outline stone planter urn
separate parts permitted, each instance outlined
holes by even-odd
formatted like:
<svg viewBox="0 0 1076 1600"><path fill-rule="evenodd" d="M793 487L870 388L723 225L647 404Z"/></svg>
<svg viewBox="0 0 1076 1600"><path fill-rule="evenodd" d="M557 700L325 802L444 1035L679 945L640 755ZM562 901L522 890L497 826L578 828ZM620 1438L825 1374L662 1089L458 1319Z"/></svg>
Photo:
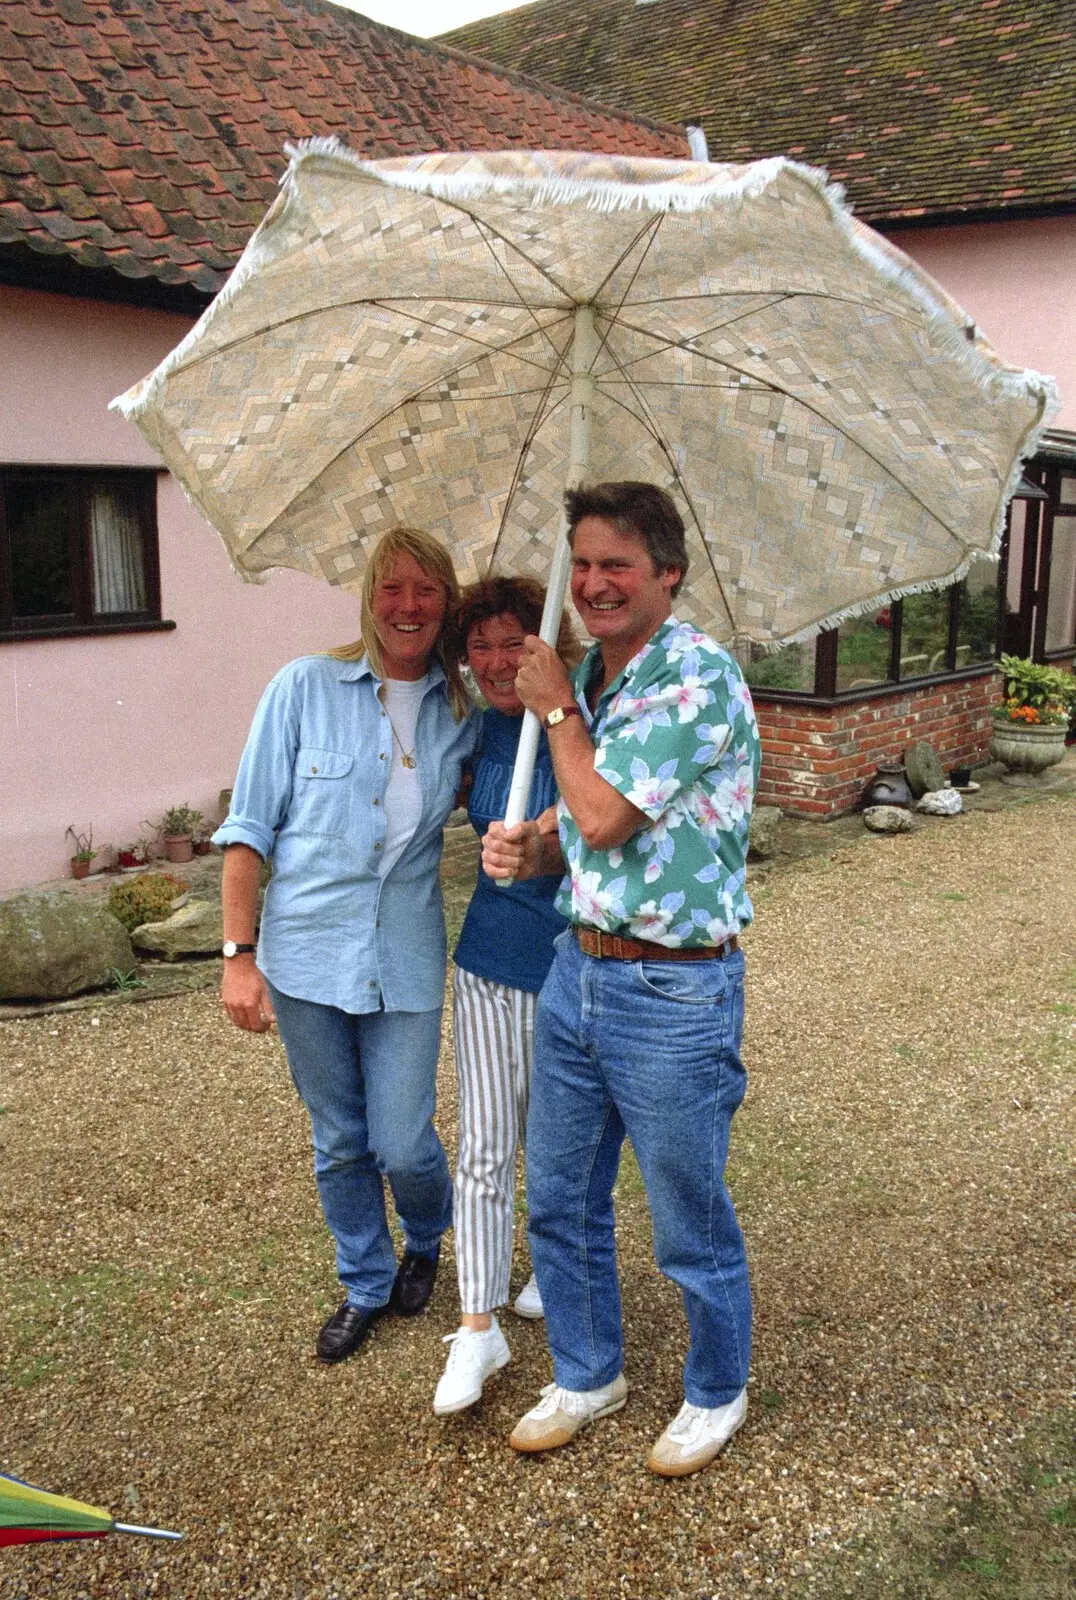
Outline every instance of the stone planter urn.
<svg viewBox="0 0 1076 1600"><path fill-rule="evenodd" d="M1009 768L1001 780L1008 785L1034 787L1043 783L1048 769L1061 761L1064 755L1067 728L1064 723L1038 725L1012 721L1009 717L994 715L993 733L989 746L990 754Z"/></svg>
<svg viewBox="0 0 1076 1600"><path fill-rule="evenodd" d="M192 838L189 834L179 835L172 835L166 834L161 837L166 857L171 863L183 863L191 861L193 856L193 843Z"/></svg>

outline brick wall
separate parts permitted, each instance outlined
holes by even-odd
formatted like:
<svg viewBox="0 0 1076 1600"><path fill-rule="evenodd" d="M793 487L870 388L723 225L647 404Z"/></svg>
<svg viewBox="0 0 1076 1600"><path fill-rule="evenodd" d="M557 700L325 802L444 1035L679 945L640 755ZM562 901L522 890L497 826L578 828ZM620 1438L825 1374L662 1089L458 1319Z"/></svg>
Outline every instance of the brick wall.
<svg viewBox="0 0 1076 1600"><path fill-rule="evenodd" d="M945 768L985 759L990 735L990 712L1000 696L997 676L989 673L877 697L833 705L793 704L766 699L762 690L754 695L763 748L763 767L757 802L778 805L791 814L824 819L852 810L864 786L879 765L899 763L910 744L925 739L935 748Z"/></svg>

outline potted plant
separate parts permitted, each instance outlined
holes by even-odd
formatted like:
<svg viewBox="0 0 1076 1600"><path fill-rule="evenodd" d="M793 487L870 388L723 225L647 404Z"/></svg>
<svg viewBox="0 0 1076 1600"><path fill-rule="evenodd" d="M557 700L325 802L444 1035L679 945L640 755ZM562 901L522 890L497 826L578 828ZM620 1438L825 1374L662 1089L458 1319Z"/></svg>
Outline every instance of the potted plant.
<svg viewBox="0 0 1076 1600"><path fill-rule="evenodd" d="M993 713L993 734L989 746L991 754L1009 768L1003 778L1004 782L1020 786L1041 784L1044 772L1063 759L1071 706L1076 702L1076 675L1023 658L1003 654L1000 659L1004 697Z"/></svg>
<svg viewBox="0 0 1076 1600"><path fill-rule="evenodd" d="M117 865L121 871L136 871L146 866L150 858L153 841L152 837L142 835L134 841L117 847ZM144 824L149 828L153 824Z"/></svg>
<svg viewBox="0 0 1076 1600"><path fill-rule="evenodd" d="M203 818L194 828L192 839L194 854L199 855L205 855L213 852L214 847L211 841L215 827L213 823Z"/></svg>
<svg viewBox="0 0 1076 1600"><path fill-rule="evenodd" d="M66 828L65 837L70 838L74 847L70 862L71 876L76 879L83 879L88 876L92 862L99 853L93 848L92 837L92 825L86 834L81 833L73 825Z"/></svg>
<svg viewBox="0 0 1076 1600"><path fill-rule="evenodd" d="M167 809L161 820L160 831L167 860L175 863L190 862L193 854L193 835L202 817L202 813L185 804Z"/></svg>

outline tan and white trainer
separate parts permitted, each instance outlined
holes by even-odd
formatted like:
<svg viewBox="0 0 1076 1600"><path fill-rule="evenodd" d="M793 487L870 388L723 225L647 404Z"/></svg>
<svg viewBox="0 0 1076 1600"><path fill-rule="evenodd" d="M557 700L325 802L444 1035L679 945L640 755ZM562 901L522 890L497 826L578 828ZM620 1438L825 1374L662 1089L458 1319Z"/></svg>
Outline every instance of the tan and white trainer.
<svg viewBox="0 0 1076 1600"><path fill-rule="evenodd" d="M676 1477L689 1475L709 1465L743 1424L746 1418L747 1396L745 1387L729 1404L715 1408L698 1407L686 1402L679 1413L654 1444L647 1462L650 1472L667 1477Z"/></svg>
<svg viewBox="0 0 1076 1600"><path fill-rule="evenodd" d="M554 1384L543 1387L539 1404L521 1418L508 1440L511 1447L521 1452L537 1452L561 1447L590 1422L618 1411L625 1406L628 1390L623 1374L619 1374L610 1384L591 1391L573 1391Z"/></svg>

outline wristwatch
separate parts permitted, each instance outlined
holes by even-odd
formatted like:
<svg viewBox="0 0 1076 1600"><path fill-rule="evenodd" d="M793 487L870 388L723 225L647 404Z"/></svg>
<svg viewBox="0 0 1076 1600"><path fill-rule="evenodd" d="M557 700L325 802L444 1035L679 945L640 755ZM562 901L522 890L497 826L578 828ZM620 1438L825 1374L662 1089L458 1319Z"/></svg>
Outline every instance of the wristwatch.
<svg viewBox="0 0 1076 1600"><path fill-rule="evenodd" d="M232 940L224 940L221 949L224 959L231 959L242 953L256 953L256 944L248 943L237 943Z"/></svg>
<svg viewBox="0 0 1076 1600"><path fill-rule="evenodd" d="M574 703L557 707L548 713L544 720L545 728L550 729L557 726L569 717L582 715L579 707Z"/></svg>

